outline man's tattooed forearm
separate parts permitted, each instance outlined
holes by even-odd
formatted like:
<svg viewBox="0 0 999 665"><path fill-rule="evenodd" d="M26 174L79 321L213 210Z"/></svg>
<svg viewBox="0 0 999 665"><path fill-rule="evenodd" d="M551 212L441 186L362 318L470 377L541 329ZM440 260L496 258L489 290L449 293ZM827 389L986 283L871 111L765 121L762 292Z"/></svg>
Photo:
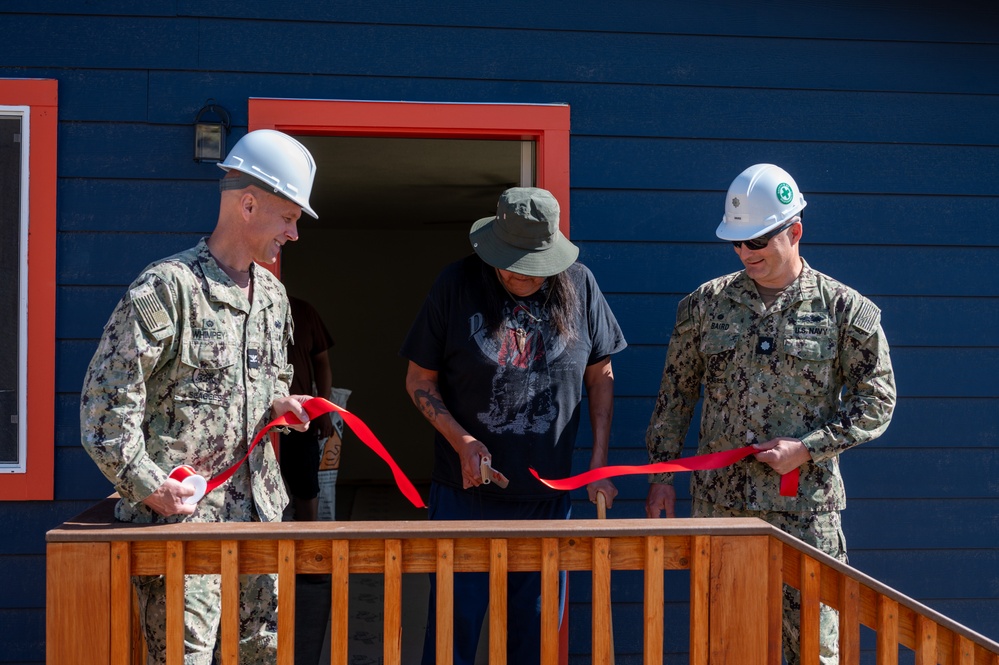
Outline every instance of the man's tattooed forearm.
<svg viewBox="0 0 999 665"><path fill-rule="evenodd" d="M450 413L439 395L426 390L419 389L414 391L413 396L414 402L424 415L428 421L434 422L439 415L448 414Z"/></svg>

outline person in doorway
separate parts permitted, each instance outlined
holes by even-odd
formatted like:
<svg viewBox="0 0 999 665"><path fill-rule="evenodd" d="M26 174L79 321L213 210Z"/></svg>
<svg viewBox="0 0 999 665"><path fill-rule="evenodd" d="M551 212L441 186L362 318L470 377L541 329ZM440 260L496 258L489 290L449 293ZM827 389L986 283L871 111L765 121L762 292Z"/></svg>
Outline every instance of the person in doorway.
<svg viewBox="0 0 999 665"><path fill-rule="evenodd" d="M623 334L591 272L576 260L579 250L559 231L559 205L549 191L536 188L512 188L500 195L495 216L475 221L469 235L474 253L448 266L439 274L400 351L409 362L405 386L413 401L436 430L428 515L432 520L567 519L570 513L570 495L545 487L528 472L532 467L543 477L564 477L570 474L584 385L586 389L593 436L591 468L606 466L613 406L613 376L611 356L627 346ZM513 573L508 580L508 659L521 665L540 662L540 573ZM454 582L454 665L472 665L489 596L487 574L456 574ZM436 585L432 576L423 665L435 663L436 627ZM608 479L587 486L590 501L602 490L611 505L617 491ZM483 460L509 479L505 488L483 478Z"/></svg>
<svg viewBox="0 0 999 665"><path fill-rule="evenodd" d="M290 494L295 521L314 521L318 519L320 448L321 442L333 433L334 427L329 414L325 414L311 422L309 429L303 432L291 430L281 435L280 466ZM288 348L288 358L295 370L290 389L293 394L313 394L329 400L332 387L332 373L328 350L333 346L333 340L316 309L307 301L294 297L289 297L294 328L293 339Z"/></svg>
<svg viewBox="0 0 999 665"><path fill-rule="evenodd" d="M318 520L320 487L319 474L322 442L335 430L330 415L325 413L310 422L310 427L304 432L292 429L280 434L280 466L291 500L291 512L294 521L314 521ZM305 300L289 295L294 334L288 349L288 359L295 371L290 389L293 394L312 394L329 399L332 386L332 373L329 356L333 340L317 310ZM296 576L295 651L295 665L317 665L322 653L330 609L329 603L324 601L330 595L330 574L300 574Z"/></svg>
<svg viewBox="0 0 999 665"><path fill-rule="evenodd" d="M652 464L678 458L703 385L703 399L698 453L703 454L753 445L760 451L740 464L717 470L693 472L690 480L693 517L758 517L845 563L847 558L840 513L846 503L838 459L841 452L882 435L888 425L897 399L887 340L880 324L880 310L866 297L812 268L799 256L805 200L793 178L778 166L757 163L736 177L727 192L724 215L716 236L731 242L745 269L704 284L679 303L658 397L645 438ZM784 601L783 654L790 665L798 664L800 594L786 587ZM675 496L671 474L652 475L646 507L647 517L675 517ZM824 605L820 610L822 664L838 663L838 614ZM779 495L780 476L800 467L800 488L794 498Z"/></svg>
<svg viewBox="0 0 999 665"><path fill-rule="evenodd" d="M168 476L173 468L188 464L202 476L213 477L243 459L256 434L273 418L290 412L302 422L294 429L306 430L309 419L301 404L308 397L289 393L292 371L285 352L293 327L284 286L269 272L256 264L275 264L284 243L298 239L297 224L302 212L318 217L308 203L316 169L311 153L295 139L274 130L258 130L243 136L220 166L227 173L220 182L220 212L213 232L193 248L153 263L141 272L112 313L86 375L81 396L81 443L121 496L115 511L118 520L136 523L279 521L288 501L272 445L266 436L229 480L194 504L187 501L195 490ZM240 662L271 663L276 662L276 575L249 575L241 578L240 627ZM185 580L185 665L209 665L219 657L220 581L219 575L188 575ZM134 577L150 664L165 663L166 628L164 577Z"/></svg>

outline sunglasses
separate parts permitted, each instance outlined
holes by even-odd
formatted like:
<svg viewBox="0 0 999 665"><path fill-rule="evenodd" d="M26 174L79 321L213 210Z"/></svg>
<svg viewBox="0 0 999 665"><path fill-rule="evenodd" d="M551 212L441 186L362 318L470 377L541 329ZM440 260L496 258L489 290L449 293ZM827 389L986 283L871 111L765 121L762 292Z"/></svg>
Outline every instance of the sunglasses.
<svg viewBox="0 0 999 665"><path fill-rule="evenodd" d="M743 241L732 241L734 248L741 248L744 242L748 249L755 251L761 250L767 247L771 239L782 233L792 226L797 220L796 216L795 218L774 230L758 237Z"/></svg>

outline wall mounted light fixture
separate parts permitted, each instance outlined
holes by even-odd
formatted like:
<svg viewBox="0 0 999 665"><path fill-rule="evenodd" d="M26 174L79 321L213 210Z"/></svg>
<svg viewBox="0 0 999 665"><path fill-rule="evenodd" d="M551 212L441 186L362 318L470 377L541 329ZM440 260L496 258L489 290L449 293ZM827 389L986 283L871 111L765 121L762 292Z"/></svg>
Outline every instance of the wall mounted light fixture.
<svg viewBox="0 0 999 665"><path fill-rule="evenodd" d="M205 104L199 111L195 120L195 133L194 160L200 162L218 163L222 161L226 154L226 138L230 128L230 117L228 112L213 99L208 99Z"/></svg>

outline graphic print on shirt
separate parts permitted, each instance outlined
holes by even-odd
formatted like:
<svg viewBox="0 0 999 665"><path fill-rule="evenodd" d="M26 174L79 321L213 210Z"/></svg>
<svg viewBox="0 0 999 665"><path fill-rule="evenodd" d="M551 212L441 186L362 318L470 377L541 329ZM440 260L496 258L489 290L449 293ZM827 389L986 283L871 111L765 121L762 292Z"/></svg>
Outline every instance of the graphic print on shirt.
<svg viewBox="0 0 999 665"><path fill-rule="evenodd" d="M492 433L547 433L555 420L557 411L552 391L549 367L565 350L565 341L554 333L540 306L533 301L528 305L505 302L499 335L492 334L485 328L483 315L477 313L470 318L471 332L481 352L496 365L488 411L477 414L479 419Z"/></svg>

